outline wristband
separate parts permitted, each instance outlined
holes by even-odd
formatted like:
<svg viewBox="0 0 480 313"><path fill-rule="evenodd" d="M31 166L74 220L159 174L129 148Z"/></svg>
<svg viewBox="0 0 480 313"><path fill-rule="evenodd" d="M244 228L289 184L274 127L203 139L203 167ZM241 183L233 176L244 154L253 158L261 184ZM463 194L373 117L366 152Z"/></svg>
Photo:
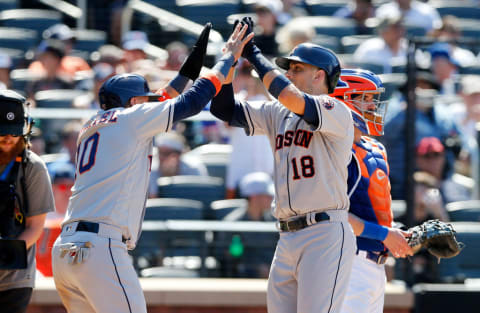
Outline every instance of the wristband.
<svg viewBox="0 0 480 313"><path fill-rule="evenodd" d="M384 241L388 234L388 228L385 227L377 224L365 221L364 224L364 228L360 236L361 237L378 240L380 241Z"/></svg>
<svg viewBox="0 0 480 313"><path fill-rule="evenodd" d="M257 72L261 80L263 81L263 77L270 71L274 69L273 65L271 63L266 57L262 55L261 51L255 45L254 49L255 49L253 54L248 57L248 61L253 65Z"/></svg>
<svg viewBox="0 0 480 313"><path fill-rule="evenodd" d="M176 91L180 94L182 93L189 80L189 78L180 74L179 74L176 76L171 80L169 85Z"/></svg>
<svg viewBox="0 0 480 313"><path fill-rule="evenodd" d="M287 86L291 84L291 83L286 77L282 75L279 75L274 78L269 87L268 90L277 100L280 94Z"/></svg>
<svg viewBox="0 0 480 313"><path fill-rule="evenodd" d="M210 81L213 85L215 89L215 96L219 93L222 87L222 84L217 76L213 73L209 73L207 74L202 76L201 78L204 78Z"/></svg>
<svg viewBox="0 0 480 313"><path fill-rule="evenodd" d="M213 68L213 70L215 70L221 73L225 78L227 77L231 67L235 60L233 55L231 54L227 54L229 55L224 55L217 63Z"/></svg>

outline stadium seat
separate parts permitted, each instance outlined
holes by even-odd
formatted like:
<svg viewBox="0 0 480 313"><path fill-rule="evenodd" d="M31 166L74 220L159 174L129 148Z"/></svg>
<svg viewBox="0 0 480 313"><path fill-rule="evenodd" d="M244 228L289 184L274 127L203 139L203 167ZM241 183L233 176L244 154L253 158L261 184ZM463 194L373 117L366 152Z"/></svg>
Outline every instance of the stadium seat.
<svg viewBox="0 0 480 313"><path fill-rule="evenodd" d="M394 219L396 219L404 215L406 211L406 202L403 200L392 200L391 208L392 208Z"/></svg>
<svg viewBox="0 0 480 313"><path fill-rule="evenodd" d="M480 278L480 222L453 222L452 225L456 231L456 236L457 240L465 244L464 249L455 257L448 259L442 259L437 268L439 279L444 282L461 282L466 278Z"/></svg>
<svg viewBox="0 0 480 313"><path fill-rule="evenodd" d="M14 9L12 10L5 10L0 13L0 24L5 27L15 27L31 29L37 31L40 37L44 30L51 26L62 22L62 16L60 12L51 10L31 9ZM42 38L38 37L37 39L39 40Z"/></svg>
<svg viewBox="0 0 480 313"><path fill-rule="evenodd" d="M462 18L475 19L480 20L480 7L471 2L454 1L449 1L433 1L432 5L438 12L441 16L450 15L457 16L455 17Z"/></svg>
<svg viewBox="0 0 480 313"><path fill-rule="evenodd" d="M145 220L150 220L187 219L185 220L203 219L204 215L202 202L195 200L175 198L156 198L152 199L148 199L146 205Z"/></svg>
<svg viewBox="0 0 480 313"><path fill-rule="evenodd" d="M5 10L17 9L19 6L19 0L0 0L0 12L1 12Z"/></svg>
<svg viewBox="0 0 480 313"><path fill-rule="evenodd" d="M0 53L3 53L9 56L11 60L12 64L11 68L16 68L22 65L20 64L23 63L25 59L25 54L23 50L18 49L2 48L4 47L0 48Z"/></svg>
<svg viewBox="0 0 480 313"><path fill-rule="evenodd" d="M349 67L354 68L358 68L368 70L372 72L377 74L382 73L384 73L384 65L380 63L369 62L351 61L350 60Z"/></svg>
<svg viewBox="0 0 480 313"><path fill-rule="evenodd" d="M223 180L217 177L203 176L174 176L170 177L162 177L157 180L158 191L157 196L163 198L176 198L191 199L201 201L204 205L205 208L209 208L212 201L224 199L225 190ZM208 209L204 217L208 219L213 218Z"/></svg>
<svg viewBox="0 0 480 313"><path fill-rule="evenodd" d="M176 0L179 15L185 18L204 25L207 22L212 22L214 28L222 34L226 39L231 34L232 26L227 21L227 17L232 14L239 13L240 5L238 0Z"/></svg>
<svg viewBox="0 0 480 313"><path fill-rule="evenodd" d="M76 39L74 47L75 50L91 52L97 51L102 45L106 44L107 37L106 32L98 30L76 29L75 28L74 33Z"/></svg>
<svg viewBox="0 0 480 313"><path fill-rule="evenodd" d="M346 36L342 37L340 41L342 50L342 53L349 54L353 54L359 45L365 41L371 38L372 38L376 37L372 35L353 35L349 36Z"/></svg>
<svg viewBox="0 0 480 313"><path fill-rule="evenodd" d="M461 29L462 37L467 38L474 39L474 40L479 38L480 36L480 20L478 19L465 19L461 18L463 19L458 19L459 28ZM478 49L478 44L474 44L473 46L477 46Z"/></svg>
<svg viewBox="0 0 480 313"><path fill-rule="evenodd" d="M38 32L28 29L23 28L5 27L0 27L0 47L4 48L15 49L21 50L25 52L31 48L36 46L38 37Z"/></svg>
<svg viewBox="0 0 480 313"><path fill-rule="evenodd" d="M228 164L230 160L230 156L232 148L231 145L225 144L206 144L198 147L186 153L186 156L192 157L197 159L201 161L207 168L209 176L221 178L225 181L226 173Z"/></svg>
<svg viewBox="0 0 480 313"><path fill-rule="evenodd" d="M380 74L379 77L381 80L385 88L385 91L383 95L382 94L382 99L389 99L395 91L399 90L399 88L405 84L407 80L406 74L402 73L391 73L389 74Z"/></svg>
<svg viewBox="0 0 480 313"><path fill-rule="evenodd" d="M28 84L32 82L41 78L41 75L34 73L33 73L27 69L15 69L10 72L11 89L12 89L19 92L24 95L25 95L25 90Z"/></svg>
<svg viewBox="0 0 480 313"><path fill-rule="evenodd" d="M480 222L480 200L469 200L467 201L459 201L448 203L446 206L447 212L452 222L461 221Z"/></svg>
<svg viewBox="0 0 480 313"><path fill-rule="evenodd" d="M305 2L307 10L309 11L311 15L316 16L331 16L339 9L347 5L350 1L342 0L306 0Z"/></svg>
<svg viewBox="0 0 480 313"><path fill-rule="evenodd" d="M248 203L246 199L224 199L226 200L221 200L213 201L211 204L211 208L213 215L216 220L221 220L227 215L234 210L241 207L246 207Z"/></svg>
<svg viewBox="0 0 480 313"><path fill-rule="evenodd" d="M459 72L460 74L465 75L480 75L480 63L471 66L465 67L460 67Z"/></svg>
<svg viewBox="0 0 480 313"><path fill-rule="evenodd" d="M157 7L171 12L177 14L178 12L178 7L175 0L143 0L143 1L151 4L156 6Z"/></svg>
<svg viewBox="0 0 480 313"><path fill-rule="evenodd" d="M336 53L338 53L341 51L341 47L339 38L337 37L325 35L317 35L312 39L312 43L320 45L326 48L330 49Z"/></svg>
<svg viewBox="0 0 480 313"><path fill-rule="evenodd" d="M34 94L34 98L36 102L36 106L40 108L71 108L73 102L77 97L85 95L85 91L74 89L55 89L49 90L39 91Z"/></svg>
<svg viewBox="0 0 480 313"><path fill-rule="evenodd" d="M307 16L303 17L296 17L290 21L298 21L303 23L307 23L311 25L315 28L317 34L327 35L336 37L340 38L345 36L356 35L356 24L354 20L342 18L326 16Z"/></svg>

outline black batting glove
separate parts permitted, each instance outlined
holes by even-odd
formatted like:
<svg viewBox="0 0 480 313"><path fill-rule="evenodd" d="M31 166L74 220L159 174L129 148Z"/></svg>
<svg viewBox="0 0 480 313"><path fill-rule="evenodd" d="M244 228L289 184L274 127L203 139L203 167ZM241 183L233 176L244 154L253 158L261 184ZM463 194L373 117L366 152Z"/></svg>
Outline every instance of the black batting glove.
<svg viewBox="0 0 480 313"><path fill-rule="evenodd" d="M260 51L256 45L255 46L254 38L252 38L244 47L243 51L242 52L242 57L246 58L247 59L251 58L254 54L260 52ZM241 21L242 25L247 25L248 27L247 31L245 32L245 36L252 32L253 32L254 27L254 23L252 18L248 16L244 17L243 17Z"/></svg>
<svg viewBox="0 0 480 313"><path fill-rule="evenodd" d="M209 35L212 25L210 22L205 25L203 30L199 36L189 55L185 60L182 65L179 71L180 75L187 77L193 81L195 81L198 77L202 68L207 47L208 43Z"/></svg>

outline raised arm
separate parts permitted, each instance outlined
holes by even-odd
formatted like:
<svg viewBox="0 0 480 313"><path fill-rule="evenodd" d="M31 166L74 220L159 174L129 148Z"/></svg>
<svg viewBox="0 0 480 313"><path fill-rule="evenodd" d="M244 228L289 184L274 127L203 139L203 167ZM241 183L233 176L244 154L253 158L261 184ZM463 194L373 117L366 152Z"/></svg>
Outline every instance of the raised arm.
<svg viewBox="0 0 480 313"><path fill-rule="evenodd" d="M197 79L190 89L176 98L174 103L175 107L173 121L175 122L199 113L206 105L220 90L227 77L230 70L235 61L239 58L246 43L253 37L253 32L245 36L248 26L244 25L238 24L222 50L224 55L209 72Z"/></svg>

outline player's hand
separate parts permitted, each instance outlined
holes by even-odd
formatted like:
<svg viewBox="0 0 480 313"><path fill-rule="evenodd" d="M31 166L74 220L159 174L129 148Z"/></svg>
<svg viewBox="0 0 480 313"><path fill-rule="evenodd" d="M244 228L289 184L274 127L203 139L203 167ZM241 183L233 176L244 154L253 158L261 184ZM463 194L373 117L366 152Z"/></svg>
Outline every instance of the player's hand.
<svg viewBox="0 0 480 313"><path fill-rule="evenodd" d="M399 229L394 228L390 228L387 236L383 242L395 258L404 258L408 256L412 256L413 252L406 239L409 234L406 232Z"/></svg>
<svg viewBox="0 0 480 313"><path fill-rule="evenodd" d="M253 32L246 35L247 30L249 26L241 23L237 23L236 27L226 43L222 51L225 54L231 53L234 56L235 62L239 59L245 46L254 36Z"/></svg>
<svg viewBox="0 0 480 313"><path fill-rule="evenodd" d="M245 46L242 53L242 57L247 58L252 55L255 51L255 47L256 48L258 49L255 44L254 38L252 38ZM254 23L252 18L248 16L242 18L241 22L243 25L247 25L248 27L246 34L254 33Z"/></svg>
<svg viewBox="0 0 480 313"><path fill-rule="evenodd" d="M200 73L203 63L207 48L209 36L210 31L212 27L212 23L207 23L198 38L189 56L186 58L179 71L180 75L187 77L193 81L197 79Z"/></svg>

